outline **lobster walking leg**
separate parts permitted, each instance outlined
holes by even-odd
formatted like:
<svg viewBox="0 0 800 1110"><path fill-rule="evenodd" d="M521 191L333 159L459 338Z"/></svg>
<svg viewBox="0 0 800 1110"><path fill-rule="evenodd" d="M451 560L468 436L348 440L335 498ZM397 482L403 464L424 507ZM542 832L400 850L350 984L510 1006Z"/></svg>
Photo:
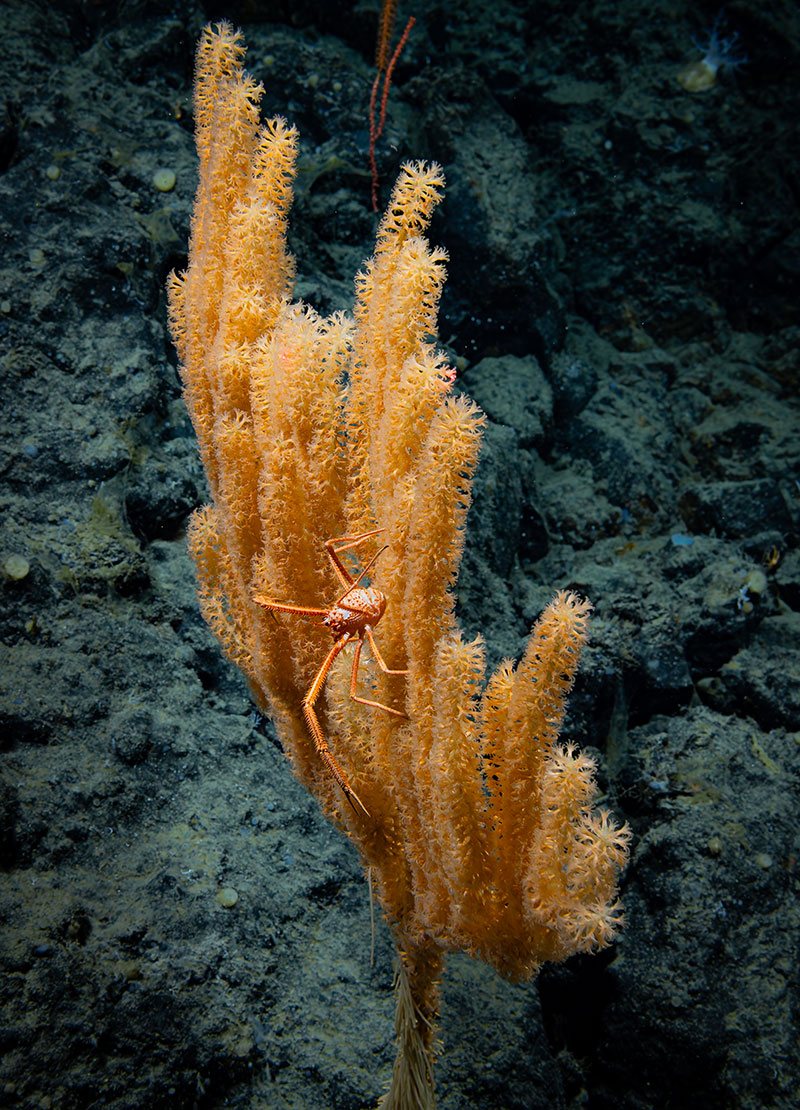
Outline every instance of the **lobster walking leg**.
<svg viewBox="0 0 800 1110"><path fill-rule="evenodd" d="M345 634L337 640L329 651L303 701L302 708L309 729L314 740L317 751L344 793L355 812L360 808L364 815L369 816L369 812L348 782L344 773L330 751L318 719L314 710L314 706L330 669L334 661L351 638L349 634Z"/></svg>

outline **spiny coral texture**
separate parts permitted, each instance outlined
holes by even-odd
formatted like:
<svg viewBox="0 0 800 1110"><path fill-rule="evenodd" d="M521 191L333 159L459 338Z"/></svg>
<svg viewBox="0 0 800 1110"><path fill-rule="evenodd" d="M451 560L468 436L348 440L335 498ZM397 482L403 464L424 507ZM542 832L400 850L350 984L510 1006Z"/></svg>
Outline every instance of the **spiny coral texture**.
<svg viewBox="0 0 800 1110"><path fill-rule="evenodd" d="M190 534L203 614L231 659L246 673L258 702L274 721L297 774L357 843L404 952L461 949L481 957L512 978L532 975L541 963L606 945L619 922L615 882L627 855L628 832L594 809L593 761L557 739L586 633L589 605L571 593L559 593L538 622L519 666L505 662L485 685L483 643L464 641L455 620L453 595L484 416L470 400L453 393L453 373L432 341L447 257L423 238L444 183L438 165L405 164L378 230L375 253L357 279L355 314L322 318L306 305L290 303L293 268L285 238L298 136L281 118L258 124L259 87L244 71L241 36L225 24L205 31L199 48L195 102L200 173L187 272L170 280L170 321L213 501L193 517ZM388 667L409 669L407 677L387 676L362 663L358 692L406 712L405 720L351 701L349 651L338 658L317 706L330 749L371 816L352 812L316 752L299 707L330 644L325 630L298 616L274 617L252 601L257 594L313 607L329 604L341 593L322 546L325 539L380 528L386 545L370 576L389 601L376 635Z"/></svg>

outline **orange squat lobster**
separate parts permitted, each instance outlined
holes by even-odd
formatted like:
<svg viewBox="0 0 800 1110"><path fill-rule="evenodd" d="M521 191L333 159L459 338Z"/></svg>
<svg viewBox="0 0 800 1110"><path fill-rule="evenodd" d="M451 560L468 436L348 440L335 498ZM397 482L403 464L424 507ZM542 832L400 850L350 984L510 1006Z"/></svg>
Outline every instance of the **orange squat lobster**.
<svg viewBox="0 0 800 1110"><path fill-rule="evenodd" d="M347 644L357 638L351 674L350 696L354 701L383 710L393 715L405 718L406 714L376 701L365 699L356 694L357 675L364 637L368 639L374 657L380 668L388 675L409 674L408 670L395 670L388 667L380 654L373 636L373 629L385 611L387 601L382 591L373 587L361 588L360 584L385 547L378 551L354 580L339 558L340 553L356 547L364 541L380 533L382 528L353 536L344 536L326 541L324 545L338 579L345 591L329 608L310 607L276 601L257 595L252 600L270 610L323 618L320 623L330 629L335 641L319 669L302 703L303 712L318 753L341 788L355 812L359 809L368 817L369 812L349 784L341 768L330 751L314 708L332 664Z"/></svg>

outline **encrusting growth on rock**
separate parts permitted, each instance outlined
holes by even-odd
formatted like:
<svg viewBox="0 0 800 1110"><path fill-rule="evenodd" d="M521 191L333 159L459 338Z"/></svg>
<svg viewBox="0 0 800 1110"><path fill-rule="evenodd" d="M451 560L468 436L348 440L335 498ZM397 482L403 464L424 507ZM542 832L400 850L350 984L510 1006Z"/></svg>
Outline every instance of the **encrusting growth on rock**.
<svg viewBox="0 0 800 1110"><path fill-rule="evenodd" d="M189 530L202 612L229 657L245 672L259 706L272 718L298 777L358 846L397 944L398 1056L383 1107L417 1108L434 1105L432 1066L438 979L447 950L462 950L491 963L507 978L530 978L544 962L606 946L621 922L615 887L627 856L629 831L595 808L593 760L558 741L566 703L586 637L590 605L573 594L559 592L538 621L519 665L505 662L485 684L483 642L464 640L455 619L453 597L484 416L473 402L453 392L453 372L432 342L447 258L423 237L445 181L438 165L404 164L378 231L375 253L357 278L354 319L340 313L326 318L290 300L294 267L285 241L298 136L281 118L259 124L260 88L244 70L242 37L224 23L204 31L198 51L195 103L200 179L193 216L188 269L170 279L170 324L211 493L211 504L195 513ZM340 554L353 580L382 544L367 581L386 599L378 636L388 671L362 664L357 673L358 702L351 697L351 647L338 653L314 698L314 715L336 765L361 805L348 804L310 729L303 703L331 647L330 631L295 612L347 602L325 546L333 537L365 537L358 551Z"/></svg>

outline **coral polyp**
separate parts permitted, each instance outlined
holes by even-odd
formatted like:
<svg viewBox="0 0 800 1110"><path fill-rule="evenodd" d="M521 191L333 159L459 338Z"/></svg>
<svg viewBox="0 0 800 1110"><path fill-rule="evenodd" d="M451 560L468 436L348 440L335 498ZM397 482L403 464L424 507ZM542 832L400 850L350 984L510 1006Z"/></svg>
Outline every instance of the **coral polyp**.
<svg viewBox="0 0 800 1110"><path fill-rule="evenodd" d="M677 79L683 88L693 93L707 90L715 86L719 74L724 70L733 71L747 61L747 56L737 52L738 32L726 37L720 33L719 16L710 31L708 42L705 46L695 40L695 44L703 53L703 57L690 62L679 71Z"/></svg>

